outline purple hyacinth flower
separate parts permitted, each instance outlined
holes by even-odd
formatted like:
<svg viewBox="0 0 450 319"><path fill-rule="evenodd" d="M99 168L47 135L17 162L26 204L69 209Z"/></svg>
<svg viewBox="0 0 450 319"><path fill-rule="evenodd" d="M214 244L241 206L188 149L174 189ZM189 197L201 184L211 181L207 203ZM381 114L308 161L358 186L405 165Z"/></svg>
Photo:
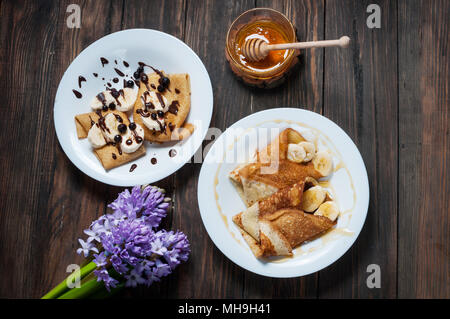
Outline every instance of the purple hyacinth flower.
<svg viewBox="0 0 450 319"><path fill-rule="evenodd" d="M155 233L155 228L159 226L161 219L166 216L169 205L163 192L156 187L148 186L143 189L137 185L130 190L125 190L108 206L113 212L100 217L92 223L89 229L85 230L85 234L89 236L87 241L79 240L81 247L78 252L88 256L91 250L95 252L94 261L98 268L94 273L99 281L103 282L108 290L112 287L116 287L119 281L109 275L107 267L112 267L123 279L125 285L133 287L140 284L150 285L154 282L170 274L175 267L188 258L190 252L188 239L183 233L161 230ZM100 254L93 244L94 241L99 243L101 250Z"/></svg>

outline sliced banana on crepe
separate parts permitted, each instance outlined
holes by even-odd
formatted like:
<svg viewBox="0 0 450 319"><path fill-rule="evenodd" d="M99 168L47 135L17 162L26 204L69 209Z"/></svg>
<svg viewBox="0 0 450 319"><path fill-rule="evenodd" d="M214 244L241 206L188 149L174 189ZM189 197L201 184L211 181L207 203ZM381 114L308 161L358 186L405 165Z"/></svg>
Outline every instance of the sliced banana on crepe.
<svg viewBox="0 0 450 319"><path fill-rule="evenodd" d="M317 170L323 177L327 176L331 174L333 169L333 161L331 155L326 151L321 151L317 152L312 160L315 170Z"/></svg>
<svg viewBox="0 0 450 319"><path fill-rule="evenodd" d="M312 160L314 158L315 154L315 147L313 143L303 141L297 144L288 144L287 157L287 159L293 162L297 163L308 162Z"/></svg>
<svg viewBox="0 0 450 319"><path fill-rule="evenodd" d="M324 216L328 218L333 221L334 221L338 218L339 214L339 209L337 205L334 201L327 201L323 203L322 203L314 214L320 216Z"/></svg>
<svg viewBox="0 0 450 319"><path fill-rule="evenodd" d="M134 129L128 128L127 130L122 137L121 144L121 149L126 153L133 153L142 145L144 138L144 129L139 124L135 123L133 124L135 125L129 125Z"/></svg>
<svg viewBox="0 0 450 319"><path fill-rule="evenodd" d="M105 137L108 142L114 142L114 138L115 136L120 134L118 130L118 125L120 124L116 117L114 113L108 113L104 118L104 124L105 128L102 130Z"/></svg>
<svg viewBox="0 0 450 319"><path fill-rule="evenodd" d="M137 96L137 90L130 88L125 88L119 90L113 89L104 91L95 96L91 101L90 105L93 110L99 110L105 107L109 107L112 102L116 109L122 112L126 112L132 109L135 103Z"/></svg>
<svg viewBox="0 0 450 319"><path fill-rule="evenodd" d="M99 148L105 145L106 145L106 141L101 129L100 128L96 122L91 128L88 133L87 137L93 148Z"/></svg>
<svg viewBox="0 0 450 319"><path fill-rule="evenodd" d="M291 161L296 163L300 163L303 162L307 154L306 153L304 148L298 144L288 144L287 157L287 159Z"/></svg>
<svg viewBox="0 0 450 319"><path fill-rule="evenodd" d="M137 96L137 90L132 88L126 88L119 90L119 97L116 98L116 102L118 101L118 103L116 103L116 106L117 110L123 112L127 112L133 109Z"/></svg>
<svg viewBox="0 0 450 319"><path fill-rule="evenodd" d="M305 156L303 160L305 162L307 162L313 159L315 155L315 146L313 143L309 142L300 142L298 145L304 149L306 155Z"/></svg>
<svg viewBox="0 0 450 319"><path fill-rule="evenodd" d="M326 197L326 190L320 186L315 186L310 188L303 193L302 200L302 209L306 212L312 213L313 212L323 203Z"/></svg>

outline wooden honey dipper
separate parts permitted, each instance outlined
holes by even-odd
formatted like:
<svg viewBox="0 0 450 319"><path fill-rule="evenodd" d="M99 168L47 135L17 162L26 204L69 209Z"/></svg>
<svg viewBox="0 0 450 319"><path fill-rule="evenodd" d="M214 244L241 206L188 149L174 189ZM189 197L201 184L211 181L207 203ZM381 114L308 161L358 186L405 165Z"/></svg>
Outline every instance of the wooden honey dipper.
<svg viewBox="0 0 450 319"><path fill-rule="evenodd" d="M268 55L269 51L275 50L296 49L301 49L323 47L334 47L338 46L342 48L348 47L351 39L347 36L343 36L339 39L335 40L316 41L306 42L286 43L276 44L267 44L264 40L256 38L251 39L245 42L243 48L242 46L242 51L245 57L251 61L259 61L263 59Z"/></svg>

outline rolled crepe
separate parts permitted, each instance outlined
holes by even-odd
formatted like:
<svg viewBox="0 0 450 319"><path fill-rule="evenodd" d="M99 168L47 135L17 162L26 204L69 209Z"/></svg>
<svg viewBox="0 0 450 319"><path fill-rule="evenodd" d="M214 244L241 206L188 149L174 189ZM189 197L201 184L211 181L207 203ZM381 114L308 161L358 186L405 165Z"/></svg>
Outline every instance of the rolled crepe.
<svg viewBox="0 0 450 319"><path fill-rule="evenodd" d="M107 170L117 167L132 161L144 155L146 152L145 148L143 144L133 153L128 153L122 152L116 145L108 144L100 148L94 149L92 150L101 163L103 167ZM78 139L86 138L93 123L97 123L100 116L95 112L89 112L91 113L86 113L75 116L75 121L77 132ZM113 113L119 115L122 119L124 124L128 125L130 123L125 113L115 110L113 111L109 110L101 112L102 116L105 116L109 113Z"/></svg>

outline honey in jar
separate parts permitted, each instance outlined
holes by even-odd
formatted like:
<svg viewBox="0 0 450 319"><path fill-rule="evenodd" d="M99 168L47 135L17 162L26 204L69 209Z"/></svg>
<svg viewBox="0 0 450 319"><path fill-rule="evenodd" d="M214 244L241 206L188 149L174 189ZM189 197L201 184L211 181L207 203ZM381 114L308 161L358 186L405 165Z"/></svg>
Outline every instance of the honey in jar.
<svg viewBox="0 0 450 319"><path fill-rule="evenodd" d="M233 21L228 31L226 39L225 56L233 73L246 84L262 88L272 88L282 83L293 68L298 62L299 50L284 50L270 51L267 57L260 61L250 61L246 59L242 52L242 48L246 41L256 38L260 39L269 44L291 43L296 42L296 38L295 29L291 22L281 13L275 10L268 8L254 8L243 13Z"/></svg>
<svg viewBox="0 0 450 319"><path fill-rule="evenodd" d="M235 53L242 65L254 71L268 71L276 68L288 57L288 50L279 50L269 51L268 56L262 60L258 61L250 61L242 54L242 48L245 42L251 39L256 38L260 39L269 44L273 44L288 43L288 37L279 26L271 21L257 21L242 28L237 35L237 38L235 44Z"/></svg>

